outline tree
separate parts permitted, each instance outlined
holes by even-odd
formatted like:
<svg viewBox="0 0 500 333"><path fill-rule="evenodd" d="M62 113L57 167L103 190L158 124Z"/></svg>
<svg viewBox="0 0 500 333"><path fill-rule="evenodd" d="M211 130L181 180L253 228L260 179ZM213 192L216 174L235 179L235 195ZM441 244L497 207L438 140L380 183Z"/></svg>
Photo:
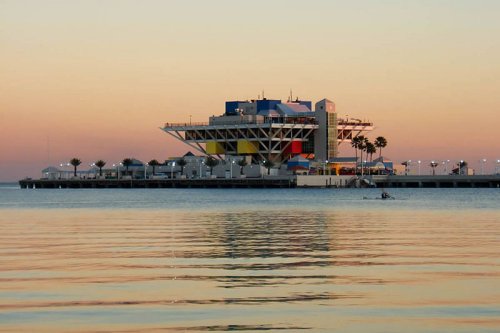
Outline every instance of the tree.
<svg viewBox="0 0 500 333"><path fill-rule="evenodd" d="M360 151L360 157L362 169L361 173L363 174L363 151L365 151L367 147L368 139L362 135L358 136L359 139L358 148Z"/></svg>
<svg viewBox="0 0 500 333"><path fill-rule="evenodd" d="M263 165L266 169L267 167L267 174L270 175L270 170L274 165L275 164L271 161L269 160L265 160L263 161Z"/></svg>
<svg viewBox="0 0 500 333"><path fill-rule="evenodd" d="M73 158L70 160L70 164L74 167L74 175L76 178L77 174L77 167L81 164L81 160L77 158Z"/></svg>
<svg viewBox="0 0 500 333"><path fill-rule="evenodd" d="M240 159L237 163L240 167L240 175L243 175L243 168L248 164L245 158Z"/></svg>
<svg viewBox="0 0 500 333"><path fill-rule="evenodd" d="M377 148L379 148L379 157L381 157L381 152L383 147L384 149L387 145L387 141L384 137L380 136L376 138L374 143Z"/></svg>
<svg viewBox="0 0 500 333"><path fill-rule="evenodd" d="M211 156L208 156L205 161L205 163L210 169L210 174L211 176L213 172L213 168L219 164L219 160L218 160Z"/></svg>
<svg viewBox="0 0 500 333"><path fill-rule="evenodd" d="M132 158L124 158L122 162L123 166L125 166L126 170L126 174L128 174L129 167L133 164L133 162Z"/></svg>
<svg viewBox="0 0 500 333"><path fill-rule="evenodd" d="M429 165L432 169L432 175L435 176L435 168L440 164L436 163L438 162L432 161L431 162Z"/></svg>
<svg viewBox="0 0 500 333"><path fill-rule="evenodd" d="M183 158L179 158L181 159L177 160L177 164L181 167L181 174L182 176L184 172L184 168L187 164L187 161Z"/></svg>
<svg viewBox="0 0 500 333"><path fill-rule="evenodd" d="M376 154L376 148L374 144L368 141L366 144L366 151L370 156L370 161L374 160L372 158L372 156L375 152Z"/></svg>
<svg viewBox="0 0 500 333"><path fill-rule="evenodd" d="M95 162L95 164L99 169L99 175L102 176L102 169L106 164L106 162L102 160L99 160Z"/></svg>
<svg viewBox="0 0 500 333"><path fill-rule="evenodd" d="M353 137L351 141L351 145L355 150L356 157L355 168L355 174L357 174L357 162L358 160L357 155L358 157L358 151L360 142L360 138L358 137Z"/></svg>
<svg viewBox="0 0 500 333"><path fill-rule="evenodd" d="M407 175L409 171L409 167L411 163L411 161L405 161L401 163L401 164L405 166L405 175Z"/></svg>
<svg viewBox="0 0 500 333"><path fill-rule="evenodd" d="M158 166L161 164L155 159L153 159L148 162L148 164L153 167L151 168L153 169L152 171L153 177L155 174L155 170L156 166Z"/></svg>

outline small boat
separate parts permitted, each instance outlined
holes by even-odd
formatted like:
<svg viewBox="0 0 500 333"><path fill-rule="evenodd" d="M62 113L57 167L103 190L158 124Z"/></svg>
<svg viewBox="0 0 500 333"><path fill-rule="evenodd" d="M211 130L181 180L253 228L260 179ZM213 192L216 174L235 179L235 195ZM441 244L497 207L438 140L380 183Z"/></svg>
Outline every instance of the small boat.
<svg viewBox="0 0 500 333"><path fill-rule="evenodd" d="M397 199L388 193L389 192L383 191L380 197L371 198L369 197L363 197L363 200L393 200Z"/></svg>

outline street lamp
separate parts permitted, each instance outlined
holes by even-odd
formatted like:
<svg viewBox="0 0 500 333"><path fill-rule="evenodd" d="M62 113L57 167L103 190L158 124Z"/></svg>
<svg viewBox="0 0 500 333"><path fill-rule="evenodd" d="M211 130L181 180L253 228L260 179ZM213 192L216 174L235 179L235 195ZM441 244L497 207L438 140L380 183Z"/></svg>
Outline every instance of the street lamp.
<svg viewBox="0 0 500 333"><path fill-rule="evenodd" d="M171 163L171 179L173 179L173 170L175 166L175 161L174 161L172 162Z"/></svg>
<svg viewBox="0 0 500 333"><path fill-rule="evenodd" d="M202 165L205 165L203 164L205 163L203 159L199 165L199 178L202 178Z"/></svg>
<svg viewBox="0 0 500 333"><path fill-rule="evenodd" d="M66 165L63 163L60 164L61 169L62 173L61 171L61 176L62 178L64 174L65 176L67 173L65 169L64 168ZM63 177L65 178L67 178L67 177Z"/></svg>
<svg viewBox="0 0 500 333"><path fill-rule="evenodd" d="M113 164L113 166L116 170L116 178L119 179L119 165L121 164Z"/></svg>
<svg viewBox="0 0 500 333"><path fill-rule="evenodd" d="M90 168L91 170L94 166L95 168L95 163L91 163L93 164L89 164L89 168L88 175L90 179ZM93 173L94 173L93 178L97 178L97 172L94 168Z"/></svg>
<svg viewBox="0 0 500 333"><path fill-rule="evenodd" d="M421 164L421 160L419 160L417 161L418 165L418 175L419 175L422 173L420 172L421 168L420 170Z"/></svg>
<svg viewBox="0 0 500 333"><path fill-rule="evenodd" d="M449 158L448 160L442 162L442 163L444 166L444 174L447 175L448 173L448 163L450 162Z"/></svg>
<svg viewBox="0 0 500 333"><path fill-rule="evenodd" d="M144 165L144 178L146 181L147 177L147 169L149 165L150 164L146 163Z"/></svg>
<svg viewBox="0 0 500 333"><path fill-rule="evenodd" d="M233 159L230 165L230 177L232 180L233 176L233 167L235 163L235 162Z"/></svg>
<svg viewBox="0 0 500 333"><path fill-rule="evenodd" d="M484 166L487 160L484 158L481 160L480 159L481 165L481 174L484 175Z"/></svg>

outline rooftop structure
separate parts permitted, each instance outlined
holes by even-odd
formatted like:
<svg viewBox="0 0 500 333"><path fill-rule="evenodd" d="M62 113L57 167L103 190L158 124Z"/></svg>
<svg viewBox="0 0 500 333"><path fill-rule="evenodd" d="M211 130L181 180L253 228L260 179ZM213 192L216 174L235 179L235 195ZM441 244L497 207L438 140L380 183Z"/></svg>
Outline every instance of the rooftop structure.
<svg viewBox="0 0 500 333"><path fill-rule="evenodd" d="M210 117L208 123L166 123L162 129L168 134L206 155L215 155L221 159L221 155L244 156L252 162L257 163L267 160L280 164L295 156L300 155L322 161L337 157L339 145L363 133L373 129L373 123L354 119L349 120L338 118L334 102L324 99L316 103L313 111L311 101L294 100L285 102L266 98L257 100L243 101L227 101L225 107L224 115Z"/></svg>

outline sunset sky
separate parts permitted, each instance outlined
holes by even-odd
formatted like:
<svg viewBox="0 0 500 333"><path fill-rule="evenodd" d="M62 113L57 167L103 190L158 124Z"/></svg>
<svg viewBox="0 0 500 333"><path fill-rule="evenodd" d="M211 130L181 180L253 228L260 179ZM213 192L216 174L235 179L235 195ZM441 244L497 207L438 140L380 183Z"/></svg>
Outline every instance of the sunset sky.
<svg viewBox="0 0 500 333"><path fill-rule="evenodd" d="M479 159L486 158L489 172L500 157L500 1L257 1L90 1L0 1L0 169L0 182L39 176L41 169L78 157L83 161L82 169L102 158L110 165L128 157L162 160L185 153L190 148L170 138L158 128L168 122L201 121L223 112L225 100L255 98L264 90L268 98L286 99L291 88L296 96L315 102L326 97L336 102L338 114L374 121L376 128L368 137L385 136L389 143L383 154L397 162L408 160L465 160L478 169ZM351 155L350 149L340 146L342 156Z"/></svg>

